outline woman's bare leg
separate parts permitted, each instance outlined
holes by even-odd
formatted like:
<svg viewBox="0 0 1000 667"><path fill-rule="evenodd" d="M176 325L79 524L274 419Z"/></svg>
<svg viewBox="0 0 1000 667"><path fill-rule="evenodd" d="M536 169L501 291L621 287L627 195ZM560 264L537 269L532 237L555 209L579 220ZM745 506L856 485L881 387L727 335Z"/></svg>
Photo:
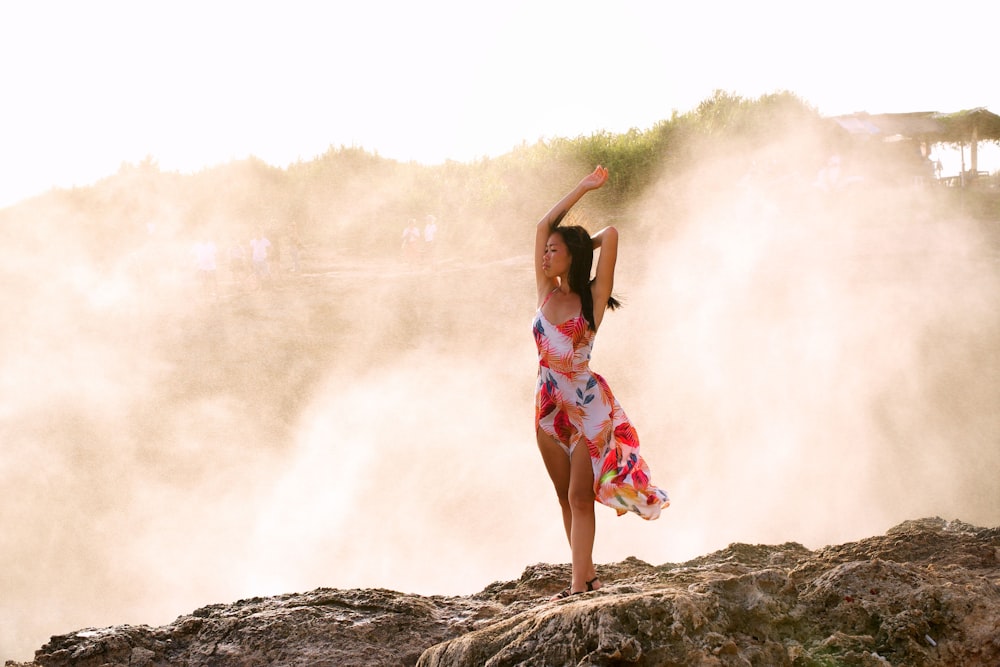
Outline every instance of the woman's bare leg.
<svg viewBox="0 0 1000 667"><path fill-rule="evenodd" d="M555 489L562 513L564 527L568 541L571 541L571 534L572 516L568 498L570 479L570 460L565 451L554 439L539 428L536 434L539 449L546 468Z"/></svg>
<svg viewBox="0 0 1000 667"><path fill-rule="evenodd" d="M587 582L592 580L596 575L592 555L596 531L594 506L595 500L593 487L594 475L590 455L585 442L581 442L574 450L570 458L570 475L568 497L571 514L570 542L572 557L572 573L571 592L582 592L588 590Z"/></svg>
<svg viewBox="0 0 1000 667"><path fill-rule="evenodd" d="M550 436L540 429L536 433L539 449L560 503L565 531L571 548L573 573L570 591L577 592L588 590L587 582L597 578L592 558L595 530L593 481L593 468L585 443L580 443L574 450L572 457L568 456L563 448Z"/></svg>

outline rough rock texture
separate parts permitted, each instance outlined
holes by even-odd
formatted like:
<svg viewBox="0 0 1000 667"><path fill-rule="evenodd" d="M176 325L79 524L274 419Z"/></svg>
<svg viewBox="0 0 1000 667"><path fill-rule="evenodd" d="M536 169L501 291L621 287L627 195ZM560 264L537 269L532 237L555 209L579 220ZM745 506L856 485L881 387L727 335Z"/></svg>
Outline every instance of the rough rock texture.
<svg viewBox="0 0 1000 667"><path fill-rule="evenodd" d="M1000 666L1000 528L986 529L936 518L905 522L881 536L813 551L794 543L772 546L738 544L686 563L652 566L634 559L598 568L606 586L599 591L548 603L547 597L565 585L567 566L538 565L527 568L519 581L496 583L468 597L423 597L382 590L319 591L205 607L160 628L126 626L86 630L54 637L36 653L35 664L47 667L150 667L158 665L403 665L440 666L569 665L784 665L801 666L866 665L919 667L925 665Z"/></svg>

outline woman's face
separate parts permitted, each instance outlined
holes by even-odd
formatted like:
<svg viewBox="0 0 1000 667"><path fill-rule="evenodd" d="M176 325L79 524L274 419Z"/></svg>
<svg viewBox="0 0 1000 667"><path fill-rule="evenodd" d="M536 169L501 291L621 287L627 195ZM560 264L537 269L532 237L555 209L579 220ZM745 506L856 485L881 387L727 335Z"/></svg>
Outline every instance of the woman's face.
<svg viewBox="0 0 1000 667"><path fill-rule="evenodd" d="M542 267L544 274L548 277L556 277L568 273L572 259L567 246L561 235L557 233L552 233L548 239L545 246L542 261Z"/></svg>

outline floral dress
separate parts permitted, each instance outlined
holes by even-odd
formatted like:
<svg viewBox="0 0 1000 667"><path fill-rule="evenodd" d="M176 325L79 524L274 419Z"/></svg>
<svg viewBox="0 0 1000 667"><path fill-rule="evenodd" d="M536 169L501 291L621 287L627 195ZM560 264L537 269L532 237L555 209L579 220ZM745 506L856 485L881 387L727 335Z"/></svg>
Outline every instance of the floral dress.
<svg viewBox="0 0 1000 667"><path fill-rule="evenodd" d="M650 483L648 466L639 454L639 441L635 430L603 378L590 370L589 363L595 335L582 313L558 325L550 323L539 308L534 320L533 330L539 358L539 369L535 397L535 425L556 440L569 455L580 444L588 448L594 471L594 488L596 500L616 510L619 516L631 510L646 519L657 519L662 508L669 506L668 494Z"/></svg>

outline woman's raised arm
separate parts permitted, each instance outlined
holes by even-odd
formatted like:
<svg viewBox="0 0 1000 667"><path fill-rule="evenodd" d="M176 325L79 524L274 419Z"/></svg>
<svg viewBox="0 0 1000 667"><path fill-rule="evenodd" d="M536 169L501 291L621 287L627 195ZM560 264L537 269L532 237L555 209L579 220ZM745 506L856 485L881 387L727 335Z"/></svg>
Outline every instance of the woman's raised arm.
<svg viewBox="0 0 1000 667"><path fill-rule="evenodd" d="M561 221L565 215L587 192L601 187L608 180L608 172L606 168L598 165L595 170L583 178L572 191L567 194L549 210L537 224L536 228L535 253L535 265L536 281L540 303L545 294L554 289L556 283L555 279L546 277L542 269L542 261L546 243L551 232Z"/></svg>
<svg viewBox="0 0 1000 667"><path fill-rule="evenodd" d="M613 225L599 231L591 237L594 249L600 249L597 262L594 281L591 288L593 302L595 322L599 325L613 290L615 268L617 260L618 238L618 231Z"/></svg>

